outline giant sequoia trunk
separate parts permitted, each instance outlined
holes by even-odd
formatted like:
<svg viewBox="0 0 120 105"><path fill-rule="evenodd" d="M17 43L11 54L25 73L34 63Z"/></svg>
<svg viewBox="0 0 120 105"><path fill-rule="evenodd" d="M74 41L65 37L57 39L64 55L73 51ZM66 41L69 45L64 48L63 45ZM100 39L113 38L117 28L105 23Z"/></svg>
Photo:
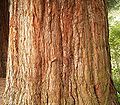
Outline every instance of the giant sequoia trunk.
<svg viewBox="0 0 120 105"><path fill-rule="evenodd" d="M7 60L7 56L8 42L8 29L9 31L8 26L8 1L6 0L1 0L0 3L0 77L5 77L6 73L6 68Z"/></svg>
<svg viewBox="0 0 120 105"><path fill-rule="evenodd" d="M5 105L118 105L116 98L115 93L114 87L111 81L110 62L108 40L108 34L106 8L104 0L10 0L10 25L8 57L7 72L7 76L5 94Z"/></svg>

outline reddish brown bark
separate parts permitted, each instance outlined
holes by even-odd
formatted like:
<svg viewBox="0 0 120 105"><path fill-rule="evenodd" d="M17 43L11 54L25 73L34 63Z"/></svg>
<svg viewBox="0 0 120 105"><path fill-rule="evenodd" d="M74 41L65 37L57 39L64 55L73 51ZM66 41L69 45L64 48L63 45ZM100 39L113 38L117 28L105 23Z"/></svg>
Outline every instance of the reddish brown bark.
<svg viewBox="0 0 120 105"><path fill-rule="evenodd" d="M107 17L105 7L106 9L105 3L101 0L53 0L11 0L10 13L10 23L9 46L7 76L5 95L5 105L118 105L115 94L115 92L111 93L111 89L112 84L110 80L111 76L110 71L110 63L108 47L108 38Z"/></svg>

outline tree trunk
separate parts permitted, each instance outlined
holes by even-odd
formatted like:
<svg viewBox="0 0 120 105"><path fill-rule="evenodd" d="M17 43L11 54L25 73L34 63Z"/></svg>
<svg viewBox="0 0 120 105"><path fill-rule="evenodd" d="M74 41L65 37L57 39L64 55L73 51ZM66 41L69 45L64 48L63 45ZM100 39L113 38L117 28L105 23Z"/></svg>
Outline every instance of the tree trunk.
<svg viewBox="0 0 120 105"><path fill-rule="evenodd" d="M114 87L111 81L110 60L108 47L108 29L106 7L104 0L41 0L10 0L10 24L9 43L7 65L7 76L5 94L5 105L119 105L116 99Z"/></svg>
<svg viewBox="0 0 120 105"><path fill-rule="evenodd" d="M8 7L8 1L6 0L1 0L0 5L0 77L5 77L6 75L6 71L7 57L8 43L8 33L9 29L8 22L9 18Z"/></svg>

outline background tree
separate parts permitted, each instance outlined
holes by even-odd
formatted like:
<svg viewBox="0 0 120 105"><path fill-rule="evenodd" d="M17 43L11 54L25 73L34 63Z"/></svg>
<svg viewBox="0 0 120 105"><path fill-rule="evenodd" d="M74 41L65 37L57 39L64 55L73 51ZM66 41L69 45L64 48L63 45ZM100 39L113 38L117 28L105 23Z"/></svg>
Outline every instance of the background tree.
<svg viewBox="0 0 120 105"><path fill-rule="evenodd" d="M95 1L91 0L85 1L87 0L53 0L55 1L47 0L10 0L10 26L9 41L8 56L7 73L5 95L5 105L69 105L119 105L119 104L116 98L116 92L113 85L111 78L110 59L109 53L108 36L108 30L106 4L103 0L97 0Z"/></svg>
<svg viewBox="0 0 120 105"><path fill-rule="evenodd" d="M9 19L8 6L8 1L6 0L1 0L0 7L0 77L5 77L6 75L6 67L7 57L8 43L8 34L9 28L8 24L10 23L8 23Z"/></svg>

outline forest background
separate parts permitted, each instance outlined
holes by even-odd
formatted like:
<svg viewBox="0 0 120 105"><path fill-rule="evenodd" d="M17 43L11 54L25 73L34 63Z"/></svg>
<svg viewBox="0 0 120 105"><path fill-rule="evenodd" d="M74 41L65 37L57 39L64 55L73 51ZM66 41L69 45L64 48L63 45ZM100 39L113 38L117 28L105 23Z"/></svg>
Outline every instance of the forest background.
<svg viewBox="0 0 120 105"><path fill-rule="evenodd" d="M120 103L120 1L118 0L108 0L108 8L109 6L108 12L109 28L109 36L110 34L109 38L110 46L111 57L112 71L112 75L115 86L117 90L117 93L119 101Z"/></svg>

